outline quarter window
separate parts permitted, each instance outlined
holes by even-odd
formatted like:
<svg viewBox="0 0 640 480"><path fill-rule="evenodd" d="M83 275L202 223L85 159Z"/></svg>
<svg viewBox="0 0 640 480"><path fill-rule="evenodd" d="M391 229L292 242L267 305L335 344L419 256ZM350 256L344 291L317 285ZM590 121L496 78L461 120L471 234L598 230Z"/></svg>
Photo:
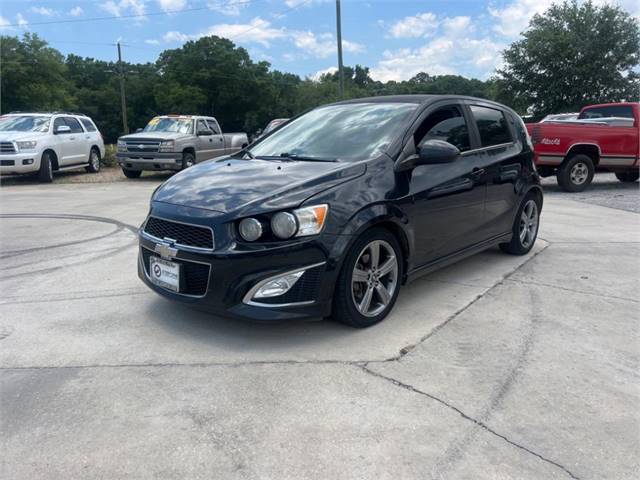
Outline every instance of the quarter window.
<svg viewBox="0 0 640 480"><path fill-rule="evenodd" d="M415 144L419 147L428 140L442 140L454 145L461 151L465 151L470 149L469 135L467 125L461 110L459 106L453 105L438 109L427 117L419 127L414 136Z"/></svg>
<svg viewBox="0 0 640 480"><path fill-rule="evenodd" d="M503 144L512 142L511 134L504 113L499 110L491 108L477 106L473 105L471 110L480 134L481 145L484 147Z"/></svg>

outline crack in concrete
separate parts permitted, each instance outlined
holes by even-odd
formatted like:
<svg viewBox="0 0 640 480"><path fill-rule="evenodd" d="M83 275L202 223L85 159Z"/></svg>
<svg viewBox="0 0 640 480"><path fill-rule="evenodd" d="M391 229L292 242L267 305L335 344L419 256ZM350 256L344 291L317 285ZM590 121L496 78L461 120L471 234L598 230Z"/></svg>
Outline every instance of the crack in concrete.
<svg viewBox="0 0 640 480"><path fill-rule="evenodd" d="M573 289L557 285L545 283L526 280L508 279L509 282L517 283L523 285L532 285L566 291L568 292L581 294L617 300L628 301L636 303L640 303L640 300L633 298L610 295L593 292L589 292L576 289Z"/></svg>
<svg viewBox="0 0 640 480"><path fill-rule="evenodd" d="M396 386L431 399L456 412L463 418L473 423L477 426L489 433L501 439L509 444L534 456L545 462L550 464L562 470L573 479L580 480L573 472L563 465L540 454L500 433L493 429L485 423L467 414L457 407L427 392L421 390L411 385L402 382L394 378L389 377L369 369L366 364L362 365L357 365L361 370L368 374L379 378L389 382Z"/></svg>

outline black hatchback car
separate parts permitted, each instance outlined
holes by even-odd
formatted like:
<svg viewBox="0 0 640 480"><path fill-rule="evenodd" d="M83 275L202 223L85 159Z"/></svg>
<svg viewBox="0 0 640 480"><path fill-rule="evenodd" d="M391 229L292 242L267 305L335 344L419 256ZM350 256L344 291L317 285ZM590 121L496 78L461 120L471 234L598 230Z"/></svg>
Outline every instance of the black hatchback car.
<svg viewBox="0 0 640 480"><path fill-rule="evenodd" d="M220 315L267 321L331 316L354 327L366 327L381 321L392 309L402 283L495 245L513 255L527 254L536 240L543 195L533 161L533 149L522 120L510 109L497 103L469 97L414 95L357 99L319 107L298 116L237 154L204 162L179 173L162 184L152 195L150 213L140 229L139 276L149 287L166 297L193 304Z"/></svg>

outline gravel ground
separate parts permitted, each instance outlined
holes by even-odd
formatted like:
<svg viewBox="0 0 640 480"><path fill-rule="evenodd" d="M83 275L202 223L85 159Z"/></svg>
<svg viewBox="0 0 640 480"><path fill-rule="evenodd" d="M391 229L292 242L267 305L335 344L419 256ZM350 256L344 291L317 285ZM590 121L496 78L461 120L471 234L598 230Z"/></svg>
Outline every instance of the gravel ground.
<svg viewBox="0 0 640 480"><path fill-rule="evenodd" d="M597 174L594 179L592 184L584 191L579 193L568 193L561 190L556 181L555 177L551 177L543 179L543 183L545 195L563 197L570 200L588 203L638 213L640 213L640 185L638 182L632 183L623 183L617 180L614 174Z"/></svg>

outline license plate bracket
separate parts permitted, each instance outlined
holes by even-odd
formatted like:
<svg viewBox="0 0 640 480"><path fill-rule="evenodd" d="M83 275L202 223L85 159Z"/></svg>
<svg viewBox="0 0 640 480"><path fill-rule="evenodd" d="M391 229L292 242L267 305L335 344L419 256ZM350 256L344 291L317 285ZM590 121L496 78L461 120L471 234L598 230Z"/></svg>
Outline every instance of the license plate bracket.
<svg viewBox="0 0 640 480"><path fill-rule="evenodd" d="M149 277L152 283L175 292L180 292L180 289L182 274L181 264L165 260L151 255L149 262Z"/></svg>

